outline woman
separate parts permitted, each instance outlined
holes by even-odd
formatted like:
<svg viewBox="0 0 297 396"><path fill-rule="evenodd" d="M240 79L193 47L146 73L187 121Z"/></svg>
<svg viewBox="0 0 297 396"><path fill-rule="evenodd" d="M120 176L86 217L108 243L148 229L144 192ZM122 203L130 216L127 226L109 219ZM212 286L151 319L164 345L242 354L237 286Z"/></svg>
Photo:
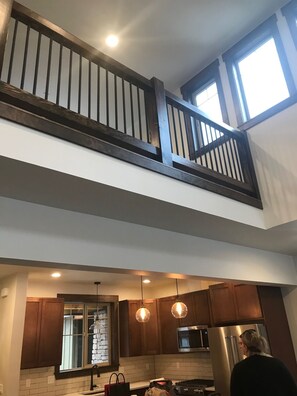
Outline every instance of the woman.
<svg viewBox="0 0 297 396"><path fill-rule="evenodd" d="M231 396L297 396L297 387L295 381L286 367L281 361L267 354L267 343L265 339L257 334L255 330L247 330L240 335L240 343L243 353L247 357L235 365L232 372L231 377L230 390Z"/></svg>

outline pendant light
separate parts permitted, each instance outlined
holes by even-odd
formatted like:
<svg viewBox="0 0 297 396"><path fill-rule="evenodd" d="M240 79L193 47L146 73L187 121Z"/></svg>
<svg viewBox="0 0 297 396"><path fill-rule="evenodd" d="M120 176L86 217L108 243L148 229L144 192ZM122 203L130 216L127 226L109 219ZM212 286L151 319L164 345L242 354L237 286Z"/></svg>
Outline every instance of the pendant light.
<svg viewBox="0 0 297 396"><path fill-rule="evenodd" d="M94 317L94 322L89 328L89 330L93 330L95 334L99 328L99 298L98 289L101 282L94 282L94 283L96 286L97 305L96 311L96 315Z"/></svg>
<svg viewBox="0 0 297 396"><path fill-rule="evenodd" d="M141 306L137 311L135 316L137 321L141 323L144 323L149 321L150 317L150 311L146 308L144 307L143 294L143 286L142 275L141 278Z"/></svg>
<svg viewBox="0 0 297 396"><path fill-rule="evenodd" d="M178 319L183 318L185 318L187 315L188 311L187 307L183 302L179 301L178 286L178 281L176 278L176 301L173 305L171 309L171 312L174 317Z"/></svg>

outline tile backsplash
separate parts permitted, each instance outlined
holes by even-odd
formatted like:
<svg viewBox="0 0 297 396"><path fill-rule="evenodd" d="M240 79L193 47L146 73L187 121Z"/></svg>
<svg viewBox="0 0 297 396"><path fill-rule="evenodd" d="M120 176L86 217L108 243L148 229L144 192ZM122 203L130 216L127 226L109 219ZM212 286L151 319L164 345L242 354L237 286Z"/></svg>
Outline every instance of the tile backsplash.
<svg viewBox="0 0 297 396"><path fill-rule="evenodd" d="M169 355L145 356L126 358L121 358L119 371L123 372L127 382L148 381L153 378L162 377L178 380L197 378L202 378L209 379L213 378L211 362L209 353L203 352L196 353ZM90 377L88 376L66 379L55 380L54 373L54 367L46 367L48 368L31 369L21 370L20 387L19 396L63 396L72 393L85 391L89 389L90 383ZM95 375L95 383L102 389L109 380L110 373L103 373L98 379Z"/></svg>

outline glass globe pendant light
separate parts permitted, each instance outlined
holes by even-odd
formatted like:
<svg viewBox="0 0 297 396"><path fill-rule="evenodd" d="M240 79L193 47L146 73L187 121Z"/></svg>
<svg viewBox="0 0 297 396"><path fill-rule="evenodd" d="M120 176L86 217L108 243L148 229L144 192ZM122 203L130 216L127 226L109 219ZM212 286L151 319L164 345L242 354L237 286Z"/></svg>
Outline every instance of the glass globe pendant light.
<svg viewBox="0 0 297 396"><path fill-rule="evenodd" d="M146 308L144 307L143 294L143 288L142 275L141 278L141 306L137 311L135 316L137 321L141 323L144 323L149 321L150 317L150 311Z"/></svg>
<svg viewBox="0 0 297 396"><path fill-rule="evenodd" d="M176 297L176 301L173 305L171 309L171 312L174 317L178 319L185 318L187 315L188 311L187 307L183 302L179 301L178 286L178 281L176 278L176 290L177 294Z"/></svg>

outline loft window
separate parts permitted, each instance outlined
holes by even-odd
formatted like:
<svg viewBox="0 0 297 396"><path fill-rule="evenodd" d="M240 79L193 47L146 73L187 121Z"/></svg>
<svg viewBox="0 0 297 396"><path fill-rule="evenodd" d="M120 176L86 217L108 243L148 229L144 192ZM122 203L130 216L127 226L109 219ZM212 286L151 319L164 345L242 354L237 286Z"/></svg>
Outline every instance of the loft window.
<svg viewBox="0 0 297 396"><path fill-rule="evenodd" d="M96 296L88 295L58 295L65 300L64 309L63 344L62 345L62 362L60 366L56 368L56 377L61 378L77 376L88 374L89 369L92 365L97 364L102 372L117 370L119 362L118 349L118 321L117 317L118 305L118 300L117 296L99 296L98 302Z"/></svg>
<svg viewBox="0 0 297 396"><path fill-rule="evenodd" d="M180 88L184 99L196 106L210 118L215 121L229 123L223 91L219 71L219 61L216 60Z"/></svg>
<svg viewBox="0 0 297 396"><path fill-rule="evenodd" d="M223 55L223 58L226 64L238 121L240 125L252 119L256 120L260 115L269 116L273 115L273 110L278 111L276 106L288 99L296 90L276 24L275 14ZM271 108L272 112L267 113Z"/></svg>
<svg viewBox="0 0 297 396"><path fill-rule="evenodd" d="M295 44L296 49L297 47L297 0L293 0L282 8L282 13L286 18L292 37Z"/></svg>

